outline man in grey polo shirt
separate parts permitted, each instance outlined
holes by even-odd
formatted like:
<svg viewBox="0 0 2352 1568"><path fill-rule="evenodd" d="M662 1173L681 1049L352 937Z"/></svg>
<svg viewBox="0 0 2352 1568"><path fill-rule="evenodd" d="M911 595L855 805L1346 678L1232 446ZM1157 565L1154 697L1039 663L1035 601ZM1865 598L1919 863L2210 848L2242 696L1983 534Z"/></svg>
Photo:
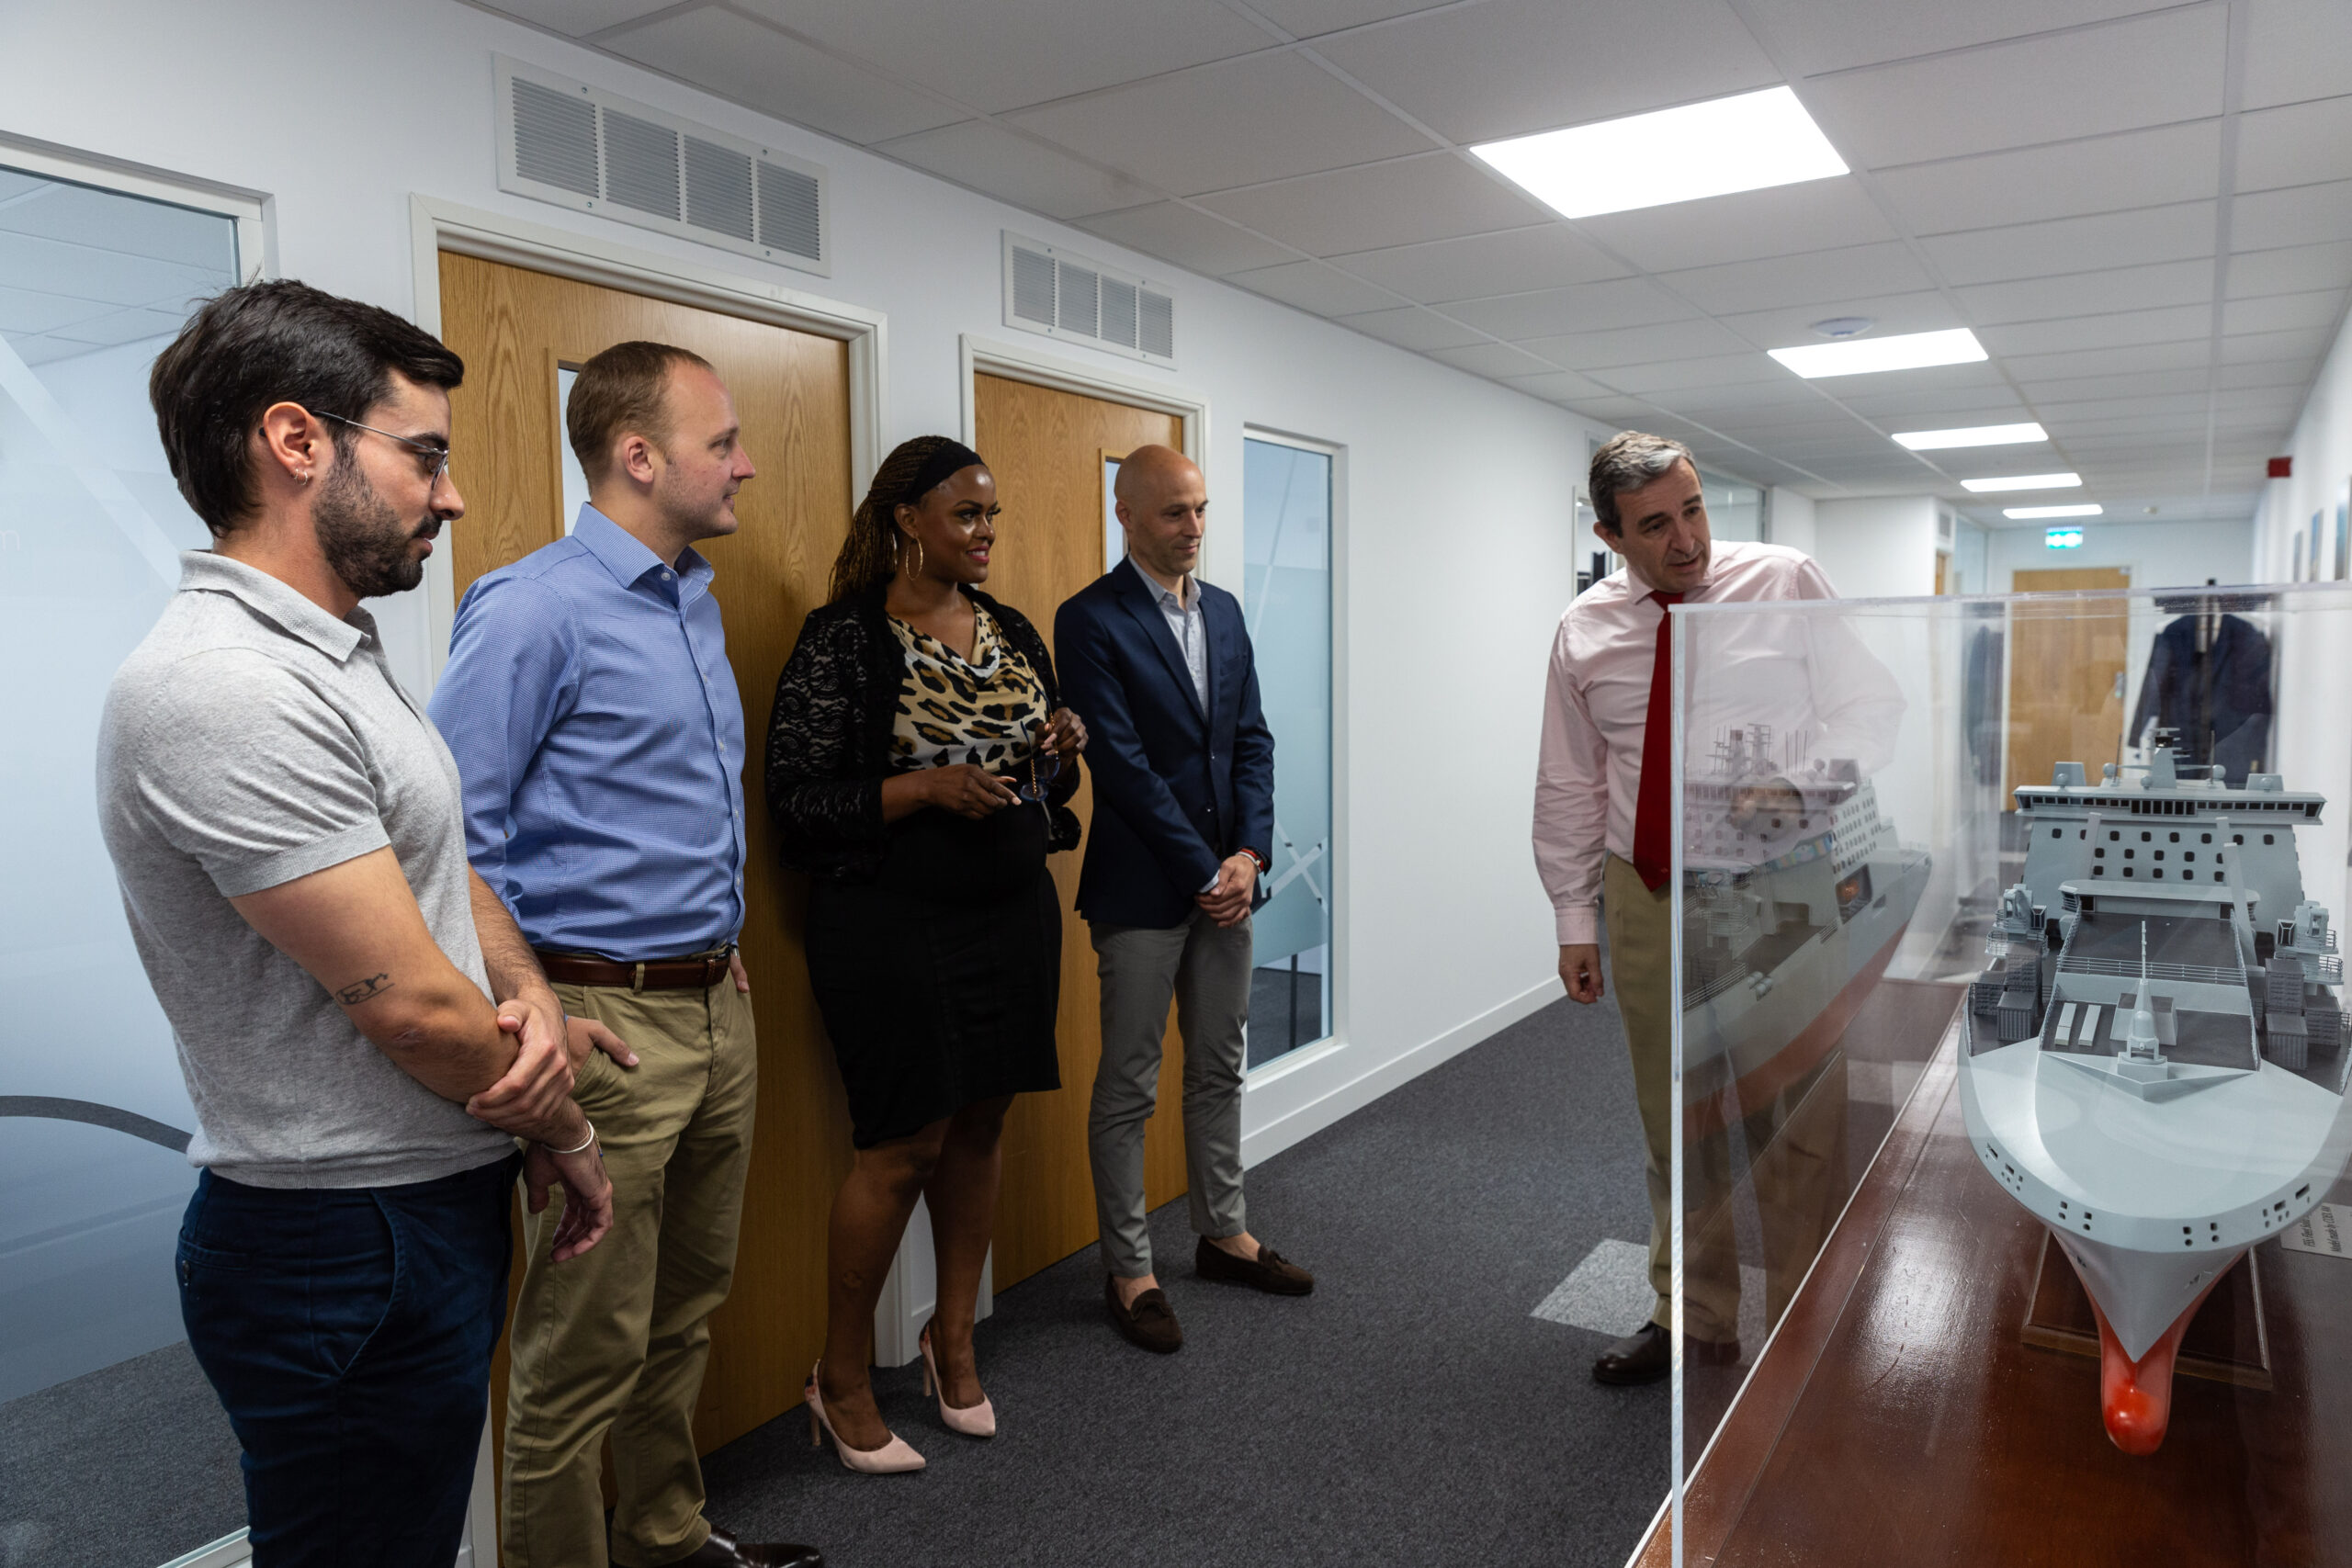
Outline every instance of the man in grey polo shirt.
<svg viewBox="0 0 2352 1568"><path fill-rule="evenodd" d="M420 707L397 685L362 599L414 588L439 529L464 509L447 476L448 395L463 367L441 344L390 313L286 281L234 288L205 304L157 361L150 389L175 479L216 537L214 550L186 555L180 591L110 687L97 750L101 818L137 947L174 1032L199 1125L188 1152L202 1172L184 1223L175 1267L190 1344L239 1434L254 1560L274 1564L447 1566L458 1545L504 1299L516 1137L535 1211L558 1181L566 1190L564 1258L588 1249L610 1223L610 1195L591 1129L570 1098L575 1049L582 1049L504 909L468 869L456 766Z"/></svg>

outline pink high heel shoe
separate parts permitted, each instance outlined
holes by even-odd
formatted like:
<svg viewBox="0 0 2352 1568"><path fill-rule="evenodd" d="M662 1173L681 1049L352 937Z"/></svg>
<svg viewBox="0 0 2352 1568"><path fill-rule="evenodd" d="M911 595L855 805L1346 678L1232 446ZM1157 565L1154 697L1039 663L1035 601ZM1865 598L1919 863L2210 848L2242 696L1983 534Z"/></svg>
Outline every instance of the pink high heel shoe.
<svg viewBox="0 0 2352 1568"><path fill-rule="evenodd" d="M924 1469L927 1461L895 1433L882 1449L871 1450L855 1450L842 1440L824 1414L817 1369L813 1368L804 1390L810 1416L812 1447L821 1448L823 1437L831 1437L843 1465L852 1471L868 1474L902 1473Z"/></svg>
<svg viewBox="0 0 2352 1568"><path fill-rule="evenodd" d="M981 1438L992 1438L998 1430L992 1402L984 1397L978 1405L963 1408L951 1407L945 1401L944 1383L938 1374L931 1343L930 1325L928 1322L918 1338L924 1369L923 1393L937 1397L940 1418L950 1429L962 1435Z"/></svg>

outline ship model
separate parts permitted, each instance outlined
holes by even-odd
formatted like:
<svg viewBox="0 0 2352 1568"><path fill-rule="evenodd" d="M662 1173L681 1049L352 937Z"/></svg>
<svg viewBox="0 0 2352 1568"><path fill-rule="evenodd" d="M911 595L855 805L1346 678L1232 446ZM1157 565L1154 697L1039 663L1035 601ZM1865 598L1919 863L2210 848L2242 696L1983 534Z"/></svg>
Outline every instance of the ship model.
<svg viewBox="0 0 2352 1568"><path fill-rule="evenodd" d="M1682 1010L1686 1136L1704 1137L1762 1108L1826 1060L1894 956L1926 888L1931 861L1923 850L1903 845L1880 812L1874 789L1850 761L1813 758L1806 734L1754 724L1720 731L1703 765L1684 778Z"/></svg>
<svg viewBox="0 0 2352 1568"><path fill-rule="evenodd" d="M2148 764L2088 781L2082 763L2059 762L2050 786L2019 786L2015 796L2030 836L2021 882L2005 890L1986 950L1991 963L1971 987L1958 1079L1968 1132L1985 1170L2052 1232L2091 1300L2101 1348L2101 1415L2109 1438L2127 1454L2154 1453L2168 1427L2174 1364L2185 1330L2221 1279L2256 1243L2293 1224L2322 1198L2352 1151L2352 1120L2344 1115L2346 1064L2342 963L2327 908L2304 897L2294 829L2319 822L2324 798L2286 789L2281 774L2253 772L2233 787L2213 768L2183 766L2162 734Z"/></svg>

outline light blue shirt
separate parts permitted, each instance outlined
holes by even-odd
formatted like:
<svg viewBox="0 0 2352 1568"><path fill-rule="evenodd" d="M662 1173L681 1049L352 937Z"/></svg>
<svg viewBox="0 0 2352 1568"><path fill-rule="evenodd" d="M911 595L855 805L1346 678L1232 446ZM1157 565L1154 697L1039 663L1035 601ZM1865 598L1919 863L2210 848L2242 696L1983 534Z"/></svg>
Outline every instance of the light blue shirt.
<svg viewBox="0 0 2352 1568"><path fill-rule="evenodd" d="M674 568L591 506L582 506L574 533L475 581L458 610L448 661L429 709L457 760L462 783L469 858L536 948L591 953L634 963L704 951L735 940L743 920L745 726L707 559L688 548Z"/></svg>
<svg viewBox="0 0 2352 1568"><path fill-rule="evenodd" d="M1208 710L1208 677L1204 618L1198 585L1188 576L1180 580L1179 587L1185 591L1182 595L1169 589L1129 558L1128 564L1154 597L1179 646L1204 716Z"/></svg>

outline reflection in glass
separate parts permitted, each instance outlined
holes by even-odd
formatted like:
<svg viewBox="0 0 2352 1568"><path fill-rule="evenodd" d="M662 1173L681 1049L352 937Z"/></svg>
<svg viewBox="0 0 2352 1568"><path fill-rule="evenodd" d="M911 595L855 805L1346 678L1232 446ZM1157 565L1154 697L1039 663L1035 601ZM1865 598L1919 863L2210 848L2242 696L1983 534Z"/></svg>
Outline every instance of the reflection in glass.
<svg viewBox="0 0 2352 1568"><path fill-rule="evenodd" d="M1265 886L1272 897L1253 917L1254 955L1248 1063L1255 1066L1331 1032L1331 532L1333 458L1325 452L1254 436L1245 439L1244 610L1254 649L1263 709L1275 743L1275 830Z"/></svg>
<svg viewBox="0 0 2352 1568"><path fill-rule="evenodd" d="M96 731L107 681L155 619L178 581L177 552L208 543L170 479L145 393L149 365L198 299L237 280L236 231L232 219L0 168L0 662L16 676L0 688L0 803L10 825L8 869L0 890L0 1556L14 1563L75 1561L93 1540L122 1561L162 1562L242 1522L233 1440L186 1350L171 1268L174 1240L195 1176L181 1152L194 1120L167 1025L142 979L96 821L93 784Z"/></svg>

